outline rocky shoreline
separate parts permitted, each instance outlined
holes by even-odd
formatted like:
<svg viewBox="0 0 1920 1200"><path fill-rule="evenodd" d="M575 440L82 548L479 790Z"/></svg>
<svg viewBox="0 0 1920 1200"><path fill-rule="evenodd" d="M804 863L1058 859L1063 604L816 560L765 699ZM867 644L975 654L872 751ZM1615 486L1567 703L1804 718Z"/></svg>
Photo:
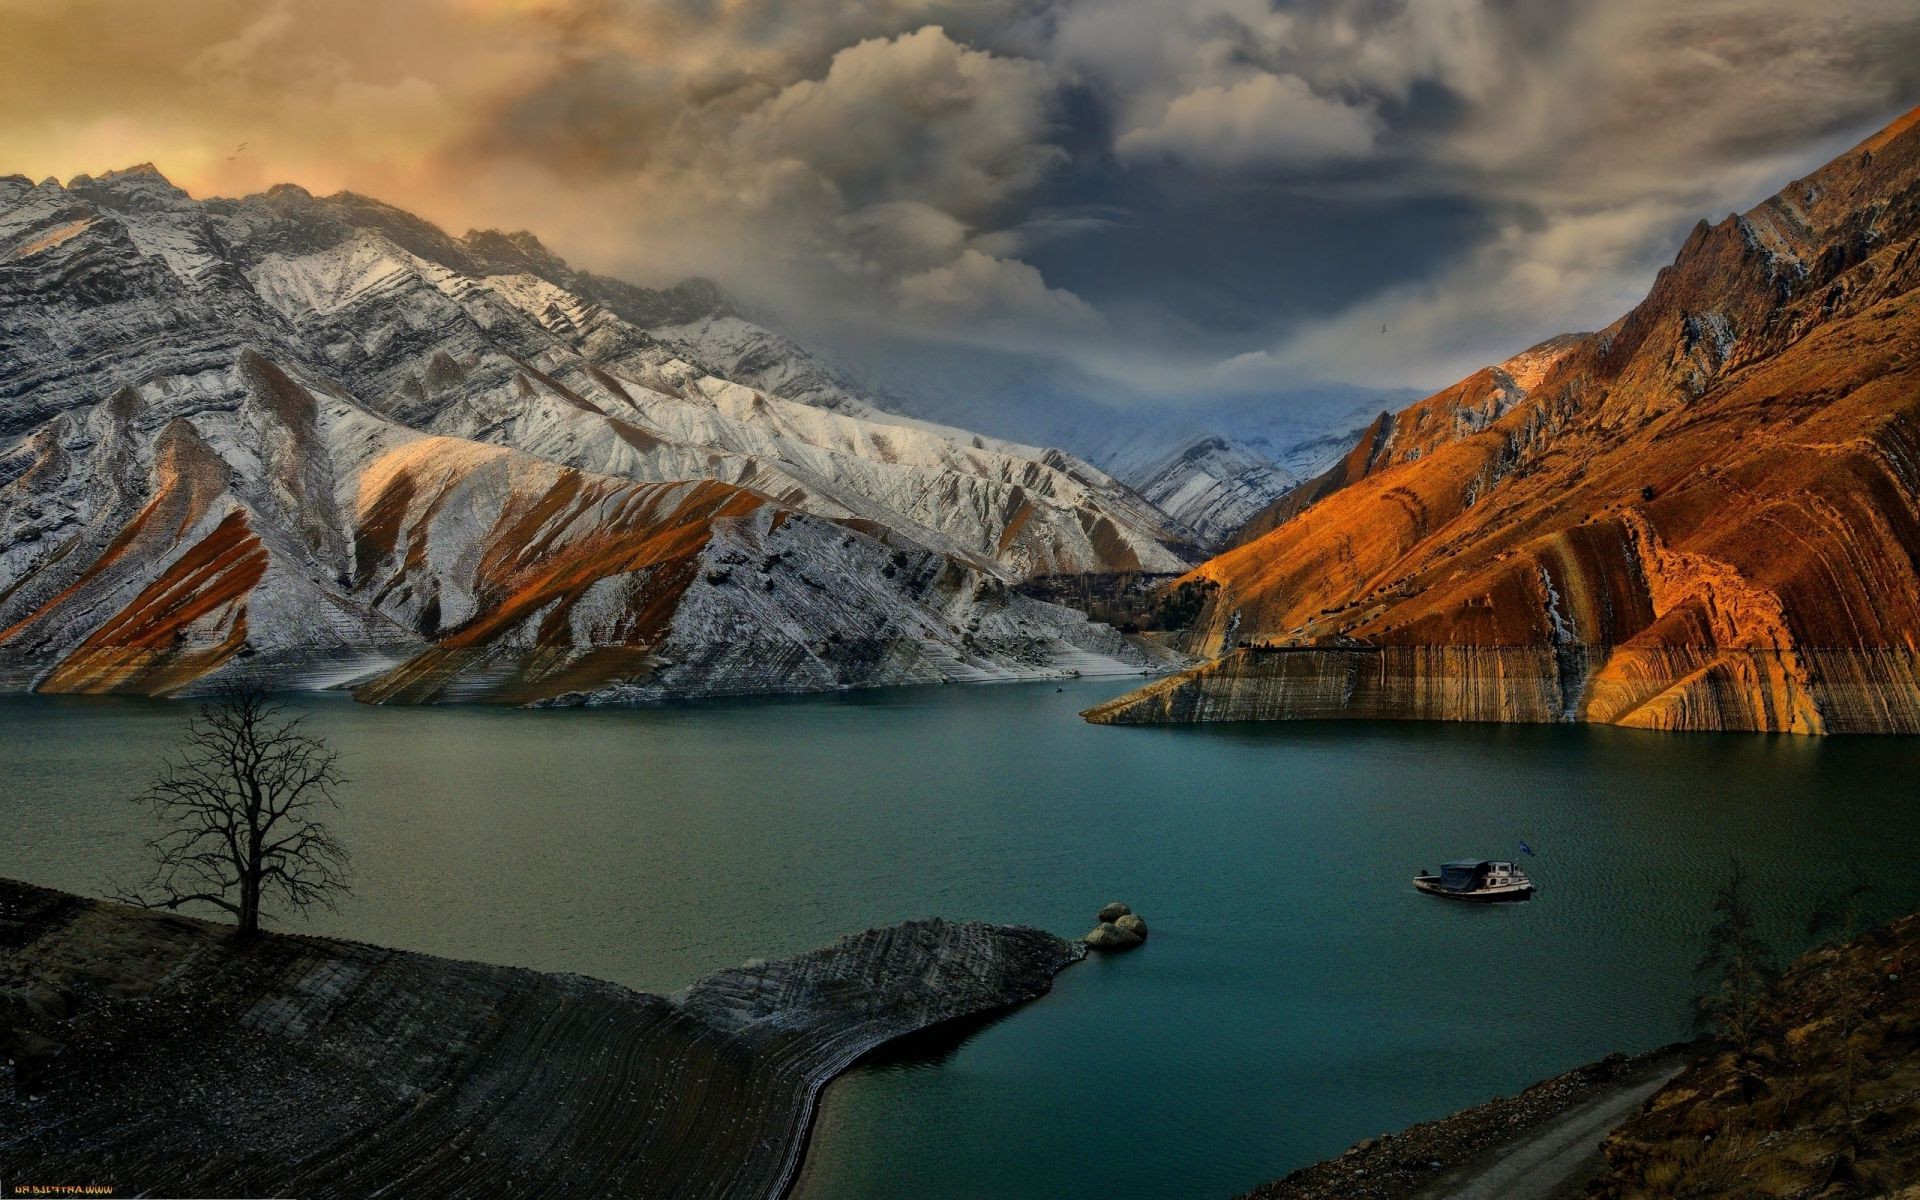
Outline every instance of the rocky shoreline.
<svg viewBox="0 0 1920 1200"><path fill-rule="evenodd" d="M1767 730L1808 734L1920 733L1920 655L1903 648L1671 648L1641 653L1634 663L1631 689L1605 646L1245 646L1090 708L1081 715L1091 723L1112 725L1301 720L1404 720L1541 724L1583 722L1672 731ZM1634 689L1674 689L1710 669L1744 680L1774 680L1777 685L1748 692L1729 686L1656 708L1632 704Z"/></svg>
<svg viewBox="0 0 1920 1200"><path fill-rule="evenodd" d="M1511 1097L1504 1096L1451 1115L1358 1143L1337 1157L1315 1163L1248 1192L1241 1200L1417 1200L1452 1194L1450 1186L1481 1159L1546 1128L1566 1114L1621 1089L1672 1070L1685 1060L1686 1046L1670 1046L1635 1056L1615 1054L1535 1084ZM1595 1144L1592 1157L1597 1172L1601 1158Z"/></svg>
<svg viewBox="0 0 1920 1200"><path fill-rule="evenodd" d="M1595 1200L1630 1200L1647 1195L1768 1197L1774 1200L1813 1196L1828 1200L1920 1194L1920 975L1910 965L1920 960L1920 913L1871 929L1841 944L1820 946L1797 959L1770 993L1756 1020L1755 1070L1747 1075L1728 1050L1700 1056L1645 1106L1614 1129L1603 1147L1607 1168L1586 1193Z"/></svg>
<svg viewBox="0 0 1920 1200"><path fill-rule="evenodd" d="M1920 913L1801 955L1768 994L1753 1020L1756 1043L1744 1072L1731 1051L1706 1042L1678 1044L1632 1057L1617 1054L1473 1108L1368 1141L1249 1192L1241 1200L1543 1200L1635 1200L1651 1196L1723 1196L1839 1199L1915 1195L1920 1181L1920 977L1909 965L1920 960Z"/></svg>
<svg viewBox="0 0 1920 1200"><path fill-rule="evenodd" d="M0 880L0 1012L32 1095L0 1097L0 1168L9 1180L108 1186L140 1194L460 1197L515 1196L781 1197L792 1183L821 1088L865 1053L904 1035L1035 999L1085 948L1035 929L933 919L867 931L793 958L718 971L671 1000L578 976L461 962L338 940L278 934L237 943L230 928Z"/></svg>

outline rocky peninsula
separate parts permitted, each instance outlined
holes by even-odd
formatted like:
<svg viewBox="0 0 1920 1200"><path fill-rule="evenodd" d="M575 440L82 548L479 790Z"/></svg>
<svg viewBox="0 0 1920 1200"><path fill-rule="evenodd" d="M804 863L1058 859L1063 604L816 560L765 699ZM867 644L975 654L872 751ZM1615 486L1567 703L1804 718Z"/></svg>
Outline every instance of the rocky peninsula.
<svg viewBox="0 0 1920 1200"><path fill-rule="evenodd" d="M146 1194L453 1197L512 1196L781 1197L794 1178L820 1089L868 1051L906 1034L1037 998L1085 949L1036 929L931 919L866 931L799 956L719 971L672 999L578 976L464 962L332 939L276 934L238 941L231 928L0 880L0 1023L20 1084L0 1101L0 1164L10 1183L99 1184Z"/></svg>

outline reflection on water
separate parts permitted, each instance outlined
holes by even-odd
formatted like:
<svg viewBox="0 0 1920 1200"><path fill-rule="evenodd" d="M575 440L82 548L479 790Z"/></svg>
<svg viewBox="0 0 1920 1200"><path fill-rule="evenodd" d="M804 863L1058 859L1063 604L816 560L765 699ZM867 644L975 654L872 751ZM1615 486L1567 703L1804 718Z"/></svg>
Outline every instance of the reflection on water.
<svg viewBox="0 0 1920 1200"><path fill-rule="evenodd" d="M1920 904L1906 884L1920 837L1913 806L1916 741L1645 734L1614 729L1341 724L1129 729L1085 726L1074 714L1119 684L942 688L608 712L365 708L335 697L300 700L355 780L336 824L353 851L358 895L318 929L437 953L591 974L668 992L719 966L804 950L856 928L934 914L1036 924L1073 936L1106 900L1126 899L1154 930L1142 951L1071 968L1048 997L1010 1017L877 1058L828 1090L799 1193L806 1197L1225 1196L1364 1137L1476 1101L1609 1051L1651 1046L1682 1033L1687 979L1709 887L1738 853L1754 875L1769 924L1784 940L1818 899L1863 877L1887 906ZM20 698L0 701L0 872L96 894L109 874L136 875L141 812L128 803L185 717L182 708L145 702ZM1524 838L1541 895L1527 906L1463 906L1416 895L1407 877L1450 857L1513 855Z"/></svg>

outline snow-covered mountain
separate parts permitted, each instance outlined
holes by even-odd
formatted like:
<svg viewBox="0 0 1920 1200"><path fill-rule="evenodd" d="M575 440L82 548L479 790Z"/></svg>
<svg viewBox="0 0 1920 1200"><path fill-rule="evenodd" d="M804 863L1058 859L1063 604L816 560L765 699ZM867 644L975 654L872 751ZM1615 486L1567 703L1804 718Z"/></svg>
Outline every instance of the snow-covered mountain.
<svg viewBox="0 0 1920 1200"><path fill-rule="evenodd" d="M1224 544L1247 520L1297 484L1297 478L1278 465L1217 434L1199 434L1163 456L1155 463L1123 475L1151 502L1192 529L1209 545Z"/></svg>
<svg viewBox="0 0 1920 1200"><path fill-rule="evenodd" d="M1251 521L1344 455L1375 414L1366 407L1337 407L1305 416L1290 416L1249 406L1250 412L1220 411L1216 416L1241 419L1204 423L1181 417L1131 422L1115 417L1096 429L1090 424L1075 440L1096 463L1192 531L1213 550L1226 546ZM1220 431L1230 423L1243 431L1237 436Z"/></svg>
<svg viewBox="0 0 1920 1200"><path fill-rule="evenodd" d="M1025 442L1063 447L1090 462L1194 528L1213 549L1225 543L1237 525L1301 480L1317 475L1345 454L1359 434L1384 411L1396 410L1422 394L1410 389L1368 389L1342 385L1301 383L1281 392L1207 393L1171 398L1147 398L1057 361L924 344L910 357L879 355L858 385L840 377L841 386L860 396L883 397L885 407L935 420L964 420L966 425Z"/></svg>
<svg viewBox="0 0 1920 1200"><path fill-rule="evenodd" d="M1070 456L881 412L794 343L741 317L710 284L655 291L570 269L528 233L450 235L407 213L349 193L319 199L287 184L245 199L195 201L147 166L65 184L0 177L0 668L11 683L55 689L164 692L238 671L313 683L371 673L361 693L376 699L641 697L1147 668L1154 654L1073 613L1014 594L1007 585L1036 572L1179 569L1197 533L1099 470Z"/></svg>

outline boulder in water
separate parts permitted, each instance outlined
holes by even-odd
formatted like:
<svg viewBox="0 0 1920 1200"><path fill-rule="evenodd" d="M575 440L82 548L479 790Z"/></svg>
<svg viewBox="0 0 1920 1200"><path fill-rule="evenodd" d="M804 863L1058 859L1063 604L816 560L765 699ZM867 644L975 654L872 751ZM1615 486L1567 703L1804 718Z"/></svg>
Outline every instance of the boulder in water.
<svg viewBox="0 0 1920 1200"><path fill-rule="evenodd" d="M1123 916L1130 915L1132 911L1128 905L1117 901L1108 904L1099 910L1097 921L1104 923L1113 923Z"/></svg>
<svg viewBox="0 0 1920 1200"><path fill-rule="evenodd" d="M1139 916L1129 912L1118 917L1113 923L1120 930L1131 933L1143 941L1148 937L1148 928L1146 922Z"/></svg>
<svg viewBox="0 0 1920 1200"><path fill-rule="evenodd" d="M1141 936L1114 923L1103 921L1082 939L1086 945L1095 949L1110 950L1130 949L1141 944L1143 940Z"/></svg>

